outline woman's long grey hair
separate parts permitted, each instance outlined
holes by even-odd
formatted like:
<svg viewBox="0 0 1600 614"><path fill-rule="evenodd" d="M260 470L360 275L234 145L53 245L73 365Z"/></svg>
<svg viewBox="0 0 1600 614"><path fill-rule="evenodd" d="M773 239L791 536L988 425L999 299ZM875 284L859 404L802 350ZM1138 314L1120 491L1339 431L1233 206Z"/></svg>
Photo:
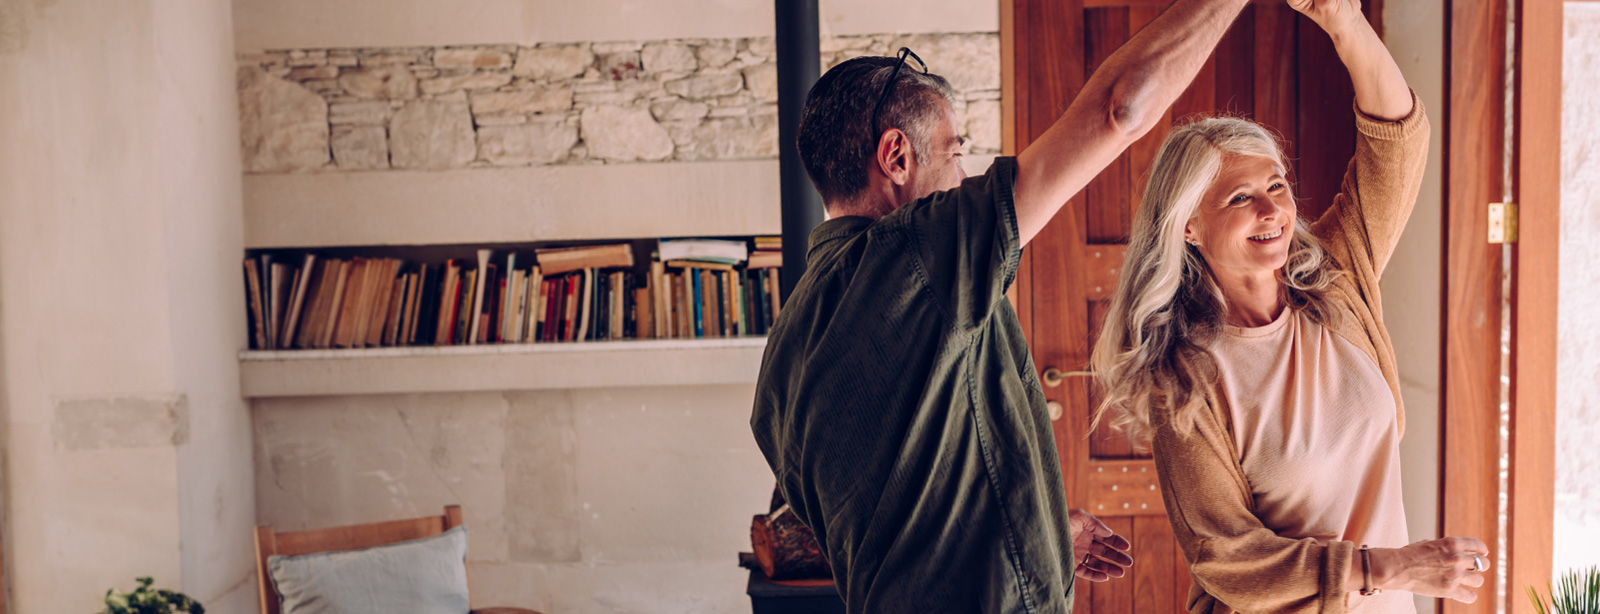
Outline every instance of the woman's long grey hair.
<svg viewBox="0 0 1600 614"><path fill-rule="evenodd" d="M1208 348L1222 327L1228 304L1199 251L1185 242L1185 226L1197 213L1202 199L1231 156L1267 157L1284 176L1289 172L1277 139L1265 128L1247 119L1206 118L1174 129L1165 140L1155 160L1134 224L1119 283L1091 358L1092 370L1105 395L1094 416L1094 426L1109 417L1111 426L1128 434L1137 445L1146 441L1152 429L1170 421L1180 434L1192 429L1194 411L1205 403L1205 391L1218 375ZM1311 232L1305 218L1297 217L1287 261L1280 274L1290 309L1304 310L1317 321L1326 323L1329 317L1323 295L1340 273Z"/></svg>

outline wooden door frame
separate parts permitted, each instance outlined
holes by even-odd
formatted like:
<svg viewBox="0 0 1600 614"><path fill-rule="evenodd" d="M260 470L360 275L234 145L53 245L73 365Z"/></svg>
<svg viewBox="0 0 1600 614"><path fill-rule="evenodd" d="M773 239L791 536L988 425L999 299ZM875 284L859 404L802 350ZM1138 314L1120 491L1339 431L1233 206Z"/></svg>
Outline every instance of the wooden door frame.
<svg viewBox="0 0 1600 614"><path fill-rule="evenodd" d="M1528 586L1542 586L1551 579L1553 560L1556 400L1558 345L1558 274L1560 235L1561 137L1564 12L1563 0L1519 0L1517 4L1516 103L1513 195L1519 206L1520 239L1511 249L1513 271L1511 337L1508 514L1508 613L1531 614L1535 611L1525 593Z"/></svg>
<svg viewBox="0 0 1600 614"><path fill-rule="evenodd" d="M1562 0L1518 0L1516 10L1516 65L1512 196L1519 207L1520 240L1511 247L1512 295L1502 295L1503 247L1487 242L1487 203L1503 200L1502 153L1482 144L1503 142L1506 0L1446 0L1446 81L1448 101L1444 110L1445 181L1441 380L1439 525L1441 534L1479 537L1495 549L1498 538L1499 430L1502 300L1508 298L1511 309L1510 403L1506 611L1532 613L1525 589L1550 580L1553 521L1555 385L1559 228ZM1474 605L1440 601L1440 614L1493 613L1496 609L1493 571Z"/></svg>

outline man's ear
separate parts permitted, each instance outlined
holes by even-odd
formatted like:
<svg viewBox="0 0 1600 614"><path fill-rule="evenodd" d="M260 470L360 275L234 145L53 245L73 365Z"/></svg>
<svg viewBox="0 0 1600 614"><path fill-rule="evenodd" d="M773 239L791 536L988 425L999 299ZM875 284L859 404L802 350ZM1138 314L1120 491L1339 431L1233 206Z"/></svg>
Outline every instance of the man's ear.
<svg viewBox="0 0 1600 614"><path fill-rule="evenodd" d="M881 134L876 152L875 160L881 172L895 185L905 185L909 180L909 168L912 159L913 153L909 139L905 133L898 129L892 128Z"/></svg>

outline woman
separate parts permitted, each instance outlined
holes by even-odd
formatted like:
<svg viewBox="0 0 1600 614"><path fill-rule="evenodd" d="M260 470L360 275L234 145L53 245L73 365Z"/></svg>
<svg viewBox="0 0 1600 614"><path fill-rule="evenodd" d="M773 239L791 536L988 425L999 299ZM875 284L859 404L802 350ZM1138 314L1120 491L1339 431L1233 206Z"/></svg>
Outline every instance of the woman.
<svg viewBox="0 0 1600 614"><path fill-rule="evenodd" d="M1394 61L1359 10L1359 0L1289 0L1330 35L1354 83L1358 134L1356 153L1331 209L1313 224L1297 217L1283 157L1273 136L1252 121L1210 118L1174 130L1158 154L1133 231L1122 278L1091 362L1106 396L1097 416L1151 442L1171 523L1196 580L1189 596L1190 612L1414 612L1410 592L1471 602L1487 568L1485 544L1473 538L1449 538L1408 544L1401 499L1398 442L1404 425L1395 359L1383 322L1378 281L1414 203L1427 156L1429 123Z"/></svg>

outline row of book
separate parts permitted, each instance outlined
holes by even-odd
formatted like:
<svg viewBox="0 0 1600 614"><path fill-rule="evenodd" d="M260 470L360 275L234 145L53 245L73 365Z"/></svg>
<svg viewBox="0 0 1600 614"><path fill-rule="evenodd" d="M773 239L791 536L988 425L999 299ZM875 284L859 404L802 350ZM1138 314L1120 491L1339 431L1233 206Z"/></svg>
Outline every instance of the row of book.
<svg viewBox="0 0 1600 614"><path fill-rule="evenodd" d="M766 334L779 311L780 238L756 237L753 250L742 240L661 240L648 266L636 266L631 243L534 250L532 261L515 251L478 250L476 260L454 259L440 263L410 262L393 258L328 258L309 253L290 258L264 254L244 260L252 349L309 349L724 337Z"/></svg>

